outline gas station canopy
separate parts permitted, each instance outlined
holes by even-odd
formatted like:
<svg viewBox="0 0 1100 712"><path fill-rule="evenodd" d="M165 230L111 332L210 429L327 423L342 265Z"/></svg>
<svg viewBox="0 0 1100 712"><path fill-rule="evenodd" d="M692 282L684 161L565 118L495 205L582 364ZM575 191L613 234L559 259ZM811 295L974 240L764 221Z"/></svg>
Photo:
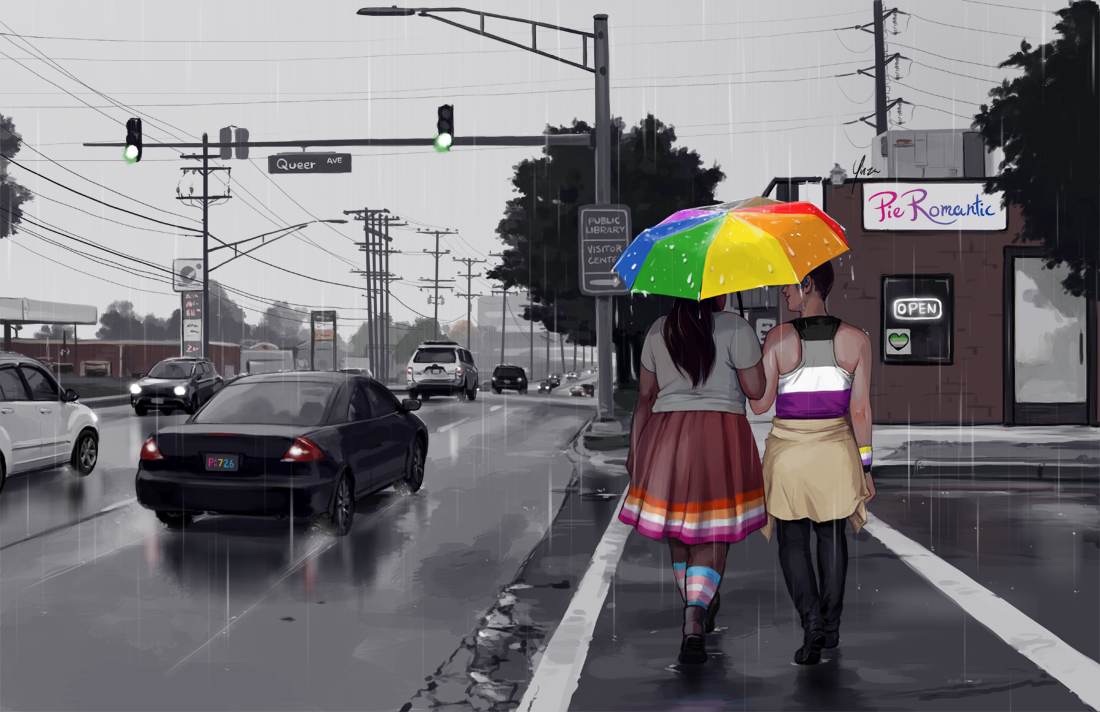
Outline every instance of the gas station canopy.
<svg viewBox="0 0 1100 712"><path fill-rule="evenodd" d="M17 324L37 324L94 325L98 323L98 315L96 306L59 303L17 298L0 298L0 321L6 325Z"/></svg>

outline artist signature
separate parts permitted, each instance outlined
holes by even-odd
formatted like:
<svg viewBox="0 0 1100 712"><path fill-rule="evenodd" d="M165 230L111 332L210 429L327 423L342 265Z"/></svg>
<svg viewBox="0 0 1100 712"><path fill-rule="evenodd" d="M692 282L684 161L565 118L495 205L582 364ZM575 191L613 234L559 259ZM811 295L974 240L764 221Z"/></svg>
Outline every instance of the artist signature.
<svg viewBox="0 0 1100 712"><path fill-rule="evenodd" d="M865 155L861 157L858 168L853 163L853 171L856 178L863 176L870 176L877 173L881 173L881 171L872 167L865 167L866 156Z"/></svg>

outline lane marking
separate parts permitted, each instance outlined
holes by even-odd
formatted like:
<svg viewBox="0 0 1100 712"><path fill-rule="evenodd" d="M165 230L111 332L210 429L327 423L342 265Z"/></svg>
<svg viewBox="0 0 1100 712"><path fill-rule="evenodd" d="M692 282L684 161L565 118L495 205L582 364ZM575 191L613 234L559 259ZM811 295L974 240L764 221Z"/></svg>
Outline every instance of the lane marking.
<svg viewBox="0 0 1100 712"><path fill-rule="evenodd" d="M70 522L54 526L39 532L15 541L0 546L0 552L23 543L59 532L105 515L117 510L135 503L138 499L135 497L131 497L112 504L94 513Z"/></svg>
<svg viewBox="0 0 1100 712"><path fill-rule="evenodd" d="M599 616L610 588L611 582L632 527L621 522L617 515L628 493L628 488L621 496L610 523L595 550L588 568L569 604L568 612L557 627L548 644L518 708L525 711L537 710L566 712L577 688Z"/></svg>
<svg viewBox="0 0 1100 712"><path fill-rule="evenodd" d="M471 417L466 417L459 420L445 425L438 428L436 431L437 434L445 432L465 423L471 420Z"/></svg>
<svg viewBox="0 0 1100 712"><path fill-rule="evenodd" d="M914 571L1004 641L1068 688L1093 710L1100 709L1100 664L1077 651L1051 632L941 558L868 512L867 530Z"/></svg>
<svg viewBox="0 0 1100 712"><path fill-rule="evenodd" d="M504 407L503 405L498 405L490 408L490 412L494 412Z"/></svg>

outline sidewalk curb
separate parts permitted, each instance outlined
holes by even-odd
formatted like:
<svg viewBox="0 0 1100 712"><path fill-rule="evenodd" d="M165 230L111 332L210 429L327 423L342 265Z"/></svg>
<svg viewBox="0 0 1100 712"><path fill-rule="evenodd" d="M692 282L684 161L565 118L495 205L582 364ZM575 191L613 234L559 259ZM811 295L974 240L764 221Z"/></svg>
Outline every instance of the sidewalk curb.
<svg viewBox="0 0 1100 712"><path fill-rule="evenodd" d="M104 396L86 399L80 399L76 402L93 409L115 407L121 405L129 405L130 401L130 394L121 394L113 396Z"/></svg>

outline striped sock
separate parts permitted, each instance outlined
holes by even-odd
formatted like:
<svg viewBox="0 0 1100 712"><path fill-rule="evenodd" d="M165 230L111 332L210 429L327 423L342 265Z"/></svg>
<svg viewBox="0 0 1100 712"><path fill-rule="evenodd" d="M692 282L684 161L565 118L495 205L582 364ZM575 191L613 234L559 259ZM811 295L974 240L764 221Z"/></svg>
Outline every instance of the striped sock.
<svg viewBox="0 0 1100 712"><path fill-rule="evenodd" d="M673 562L672 566L677 586L686 603L687 598L686 593L686 578L687 562Z"/></svg>
<svg viewBox="0 0 1100 712"><path fill-rule="evenodd" d="M698 566L693 566L686 569L686 592L687 606L695 605L707 609L718 588L721 577L716 571L708 567Z"/></svg>

